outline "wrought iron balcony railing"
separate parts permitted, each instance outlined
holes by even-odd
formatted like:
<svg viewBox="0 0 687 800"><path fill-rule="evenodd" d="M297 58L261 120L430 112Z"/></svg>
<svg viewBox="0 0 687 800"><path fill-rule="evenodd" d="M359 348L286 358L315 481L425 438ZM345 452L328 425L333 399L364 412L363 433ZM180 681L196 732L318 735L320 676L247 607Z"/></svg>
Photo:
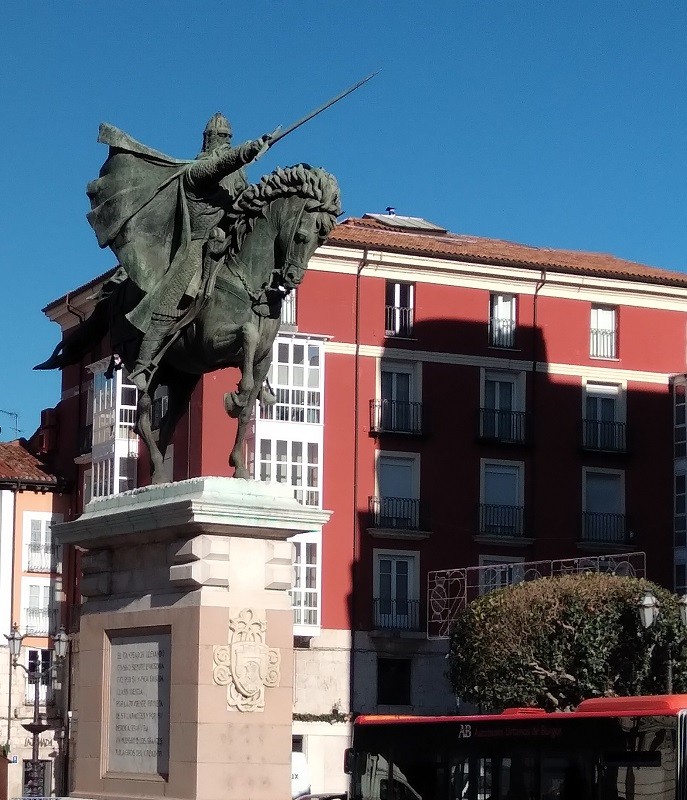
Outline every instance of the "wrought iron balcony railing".
<svg viewBox="0 0 687 800"><path fill-rule="evenodd" d="M55 703L55 693L52 683L42 683L39 687L39 705L43 706ZM33 675L26 682L25 686L24 701L24 705L33 705L35 701L35 685L33 681Z"/></svg>
<svg viewBox="0 0 687 800"><path fill-rule="evenodd" d="M374 598L374 627L379 630L416 631L420 630L420 600L381 598Z"/></svg>
<svg viewBox="0 0 687 800"><path fill-rule="evenodd" d="M481 408L479 422L479 434L481 439L506 443L524 443L526 439L526 428L527 416L526 412L485 408Z"/></svg>
<svg viewBox="0 0 687 800"><path fill-rule="evenodd" d="M615 359L617 356L617 333L615 330L603 329L591 329L590 334L590 357Z"/></svg>
<svg viewBox="0 0 687 800"><path fill-rule="evenodd" d="M60 549L58 545L53 543L49 544L37 544L29 543L27 546L27 571L32 572L58 572L60 567Z"/></svg>
<svg viewBox="0 0 687 800"><path fill-rule="evenodd" d="M414 309L410 307L393 306L387 305L385 308L385 335L388 337L410 337L413 331L414 315Z"/></svg>
<svg viewBox="0 0 687 800"><path fill-rule="evenodd" d="M422 403L390 400L370 400L370 430L374 433L390 432L419 435L423 433Z"/></svg>
<svg viewBox="0 0 687 800"><path fill-rule="evenodd" d="M479 504L479 535L502 537L508 539L522 537L524 533L524 507L518 506L487 504Z"/></svg>
<svg viewBox="0 0 687 800"><path fill-rule="evenodd" d="M582 541L592 543L625 545L629 543L631 537L627 528L625 515L616 513L583 512L581 536Z"/></svg>
<svg viewBox="0 0 687 800"><path fill-rule="evenodd" d="M515 344L515 338L516 322L512 319L491 317L489 321L489 343L491 347L513 348Z"/></svg>
<svg viewBox="0 0 687 800"><path fill-rule="evenodd" d="M369 497L369 509L372 516L372 525L376 528L393 528L403 530L421 530L427 528L426 523L423 504L417 499L386 497Z"/></svg>
<svg viewBox="0 0 687 800"><path fill-rule="evenodd" d="M57 608L31 607L27 607L24 612L25 624L25 631L26 635L47 636L57 632Z"/></svg>
<svg viewBox="0 0 687 800"><path fill-rule="evenodd" d="M582 444L585 449L609 452L626 452L626 424L621 422L603 421L591 419L583 419Z"/></svg>

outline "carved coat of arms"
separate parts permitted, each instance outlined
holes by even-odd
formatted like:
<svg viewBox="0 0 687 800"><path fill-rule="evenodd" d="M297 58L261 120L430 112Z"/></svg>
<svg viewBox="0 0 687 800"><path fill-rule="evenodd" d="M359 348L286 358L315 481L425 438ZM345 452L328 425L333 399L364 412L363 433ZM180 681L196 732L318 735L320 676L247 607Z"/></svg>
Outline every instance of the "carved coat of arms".
<svg viewBox="0 0 687 800"><path fill-rule="evenodd" d="M229 628L231 632L228 645L215 646L213 650L213 680L218 685L226 685L228 706L243 712L263 711L265 706L265 688L278 686L280 674L280 653L278 649L268 647L265 642L266 622L262 619L256 619L253 610L246 608L241 611L238 616L230 620Z"/></svg>

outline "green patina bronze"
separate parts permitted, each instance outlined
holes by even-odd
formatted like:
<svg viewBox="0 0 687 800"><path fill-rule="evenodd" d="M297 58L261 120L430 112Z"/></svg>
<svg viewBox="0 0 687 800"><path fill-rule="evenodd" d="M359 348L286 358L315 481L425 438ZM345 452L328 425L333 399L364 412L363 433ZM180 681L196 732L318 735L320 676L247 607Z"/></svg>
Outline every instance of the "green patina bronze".
<svg viewBox="0 0 687 800"><path fill-rule="evenodd" d="M101 247L112 248L120 267L105 284L92 315L69 334L38 369L61 368L78 361L109 332L113 348L140 391L136 428L150 452L154 483L163 480L163 456L200 375L231 365L242 369L238 389L225 395L226 412L238 418L238 433L229 459L237 477L248 477L241 450L254 402L262 390L264 403L274 399L263 386L271 363L272 344L278 331L282 299L301 282L310 257L327 236L341 211L338 184L329 173L303 164L273 171L254 186L247 183L244 167L258 159L282 134L276 132L232 148L230 123L218 113L206 125L201 153L192 161L177 160L143 145L112 125L101 125L99 141L109 146L109 153L98 178L86 187L92 209L88 217ZM168 386L169 403L156 443L151 428L151 400L159 385Z"/></svg>

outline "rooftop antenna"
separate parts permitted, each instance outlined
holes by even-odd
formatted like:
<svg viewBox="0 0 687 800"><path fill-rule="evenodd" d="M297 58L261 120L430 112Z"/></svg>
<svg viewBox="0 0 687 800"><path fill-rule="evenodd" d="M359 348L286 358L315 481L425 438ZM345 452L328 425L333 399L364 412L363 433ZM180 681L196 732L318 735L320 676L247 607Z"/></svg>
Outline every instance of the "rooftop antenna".
<svg viewBox="0 0 687 800"><path fill-rule="evenodd" d="M395 207L388 206L386 209L387 214L390 216L394 216L396 215L396 211Z"/></svg>
<svg viewBox="0 0 687 800"><path fill-rule="evenodd" d="M18 413L4 410L0 409L0 413L12 417L15 423L12 425L13 431L14 429L15 438L19 438L20 431L18 427L18 417L19 417ZM2 429L0 426L0 433Z"/></svg>

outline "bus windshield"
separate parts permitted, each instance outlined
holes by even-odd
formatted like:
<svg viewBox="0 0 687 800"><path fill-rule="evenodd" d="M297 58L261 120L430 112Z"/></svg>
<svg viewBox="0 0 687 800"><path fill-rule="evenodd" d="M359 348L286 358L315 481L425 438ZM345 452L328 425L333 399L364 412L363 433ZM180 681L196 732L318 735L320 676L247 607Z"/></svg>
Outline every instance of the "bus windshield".
<svg viewBox="0 0 687 800"><path fill-rule="evenodd" d="M687 800L677 794L677 717L575 718L572 713L570 720L547 720L473 721L468 725L455 721L377 724L357 727L354 744L355 756L350 800L650 800Z"/></svg>

